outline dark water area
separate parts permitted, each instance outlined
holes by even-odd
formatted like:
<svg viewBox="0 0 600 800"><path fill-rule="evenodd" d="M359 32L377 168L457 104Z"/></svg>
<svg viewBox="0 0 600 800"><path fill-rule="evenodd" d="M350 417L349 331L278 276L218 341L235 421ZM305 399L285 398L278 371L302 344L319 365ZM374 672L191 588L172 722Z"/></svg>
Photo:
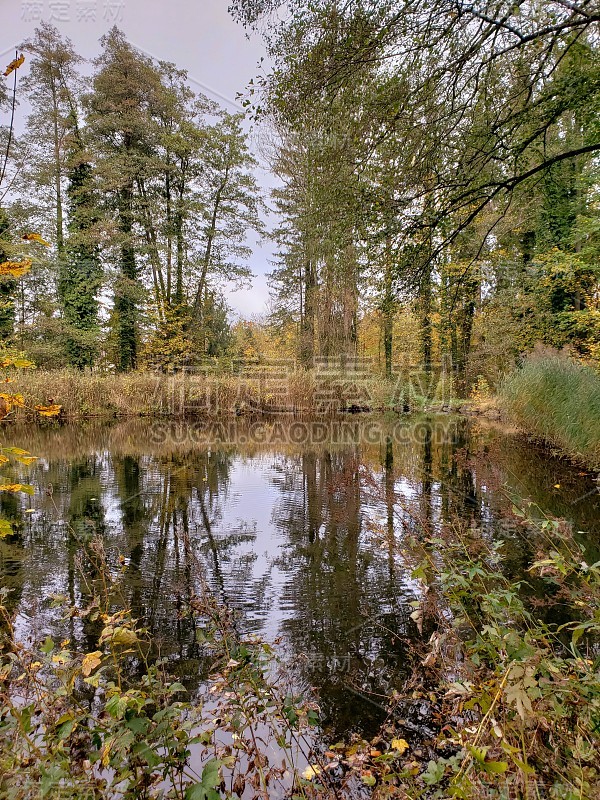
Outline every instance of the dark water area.
<svg viewBox="0 0 600 800"><path fill-rule="evenodd" d="M194 691L205 678L210 665L203 659L193 622L180 613L194 591L194 564L198 562L218 599L237 611L239 631L257 634L274 643L302 689L317 694L326 730L337 736L355 730L371 735L383 721L386 695L401 688L411 666L411 642L421 635L410 616L420 588L402 557L403 538L426 527L430 532L459 517L485 537L504 540L504 571L512 577L522 575L536 557L535 549L509 511L514 501L530 498L545 514L567 518L588 549L588 563L600 559L600 497L594 476L542 451L513 434L450 416L399 419L238 421L197 425L141 420L116 423L1 429L3 444L25 448L40 459L27 472L16 467L2 473L4 482L28 481L36 488L33 497L0 493L0 516L12 520L16 535L0 542L0 585L12 590L9 601L19 636L69 638L84 650L96 649L95 631L61 619L46 601L54 593L79 601L85 592L85 576L78 567L82 543L100 535L111 558L123 557L125 600L146 625L186 686Z"/></svg>

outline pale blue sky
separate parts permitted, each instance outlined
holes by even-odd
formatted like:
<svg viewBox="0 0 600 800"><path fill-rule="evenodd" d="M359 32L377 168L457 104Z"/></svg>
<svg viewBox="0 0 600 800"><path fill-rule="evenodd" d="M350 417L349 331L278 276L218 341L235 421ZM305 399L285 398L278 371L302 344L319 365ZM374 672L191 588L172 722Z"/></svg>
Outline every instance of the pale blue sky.
<svg viewBox="0 0 600 800"><path fill-rule="evenodd" d="M193 87L214 98L230 111L241 110L235 101L236 93L244 90L250 79L256 75L259 61L265 52L259 37L246 37L246 32L232 20L227 11L229 0L0 0L2 27L0 34L0 53L10 54L17 43L29 37L41 19L49 21L72 40L77 51L88 59L98 54L100 37L115 24L123 30L130 42L155 58L170 61L187 70ZM250 266L256 275L251 289L228 293L228 301L235 311L246 316L263 312L268 296L265 275L269 270L270 245L255 246ZM259 169L257 179L267 190L273 180L266 169Z"/></svg>

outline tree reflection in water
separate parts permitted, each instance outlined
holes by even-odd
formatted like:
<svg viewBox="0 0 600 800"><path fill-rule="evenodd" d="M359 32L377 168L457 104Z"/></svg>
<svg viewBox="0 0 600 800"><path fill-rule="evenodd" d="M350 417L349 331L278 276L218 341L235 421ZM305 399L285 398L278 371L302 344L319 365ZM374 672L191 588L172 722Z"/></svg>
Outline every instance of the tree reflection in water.
<svg viewBox="0 0 600 800"><path fill-rule="evenodd" d="M218 599L236 610L240 631L258 633L278 643L300 686L317 692L326 724L337 733L356 727L364 732L376 731L384 713L381 705L394 687L400 687L411 665L411 640L431 634L426 625L420 634L410 616L419 589L402 559L404 536L436 531L443 522L459 516L484 536L504 537L507 556L505 568L515 574L527 568L534 554L505 514L508 489L523 496L533 494L545 511L573 518L577 529L600 517L591 479L535 450L497 432L474 432L464 420L427 418L413 421L414 430L398 442L392 423L382 422L380 441L344 444L263 444L255 442L209 445L184 436L154 442L142 422L8 431L8 438L41 457L28 478L37 489L34 498L0 494L1 513L14 522L15 536L0 543L0 584L12 590L8 606L20 632L69 638L85 650L94 650L99 630L79 627L76 620L61 621L41 600L56 592L72 599L86 597L85 546L94 535L101 536L110 558L124 557L125 600L147 627L190 689L202 681L210 664L204 661L192 620L183 613L194 592L194 565L199 562ZM553 491L556 484L567 486L571 501Z"/></svg>

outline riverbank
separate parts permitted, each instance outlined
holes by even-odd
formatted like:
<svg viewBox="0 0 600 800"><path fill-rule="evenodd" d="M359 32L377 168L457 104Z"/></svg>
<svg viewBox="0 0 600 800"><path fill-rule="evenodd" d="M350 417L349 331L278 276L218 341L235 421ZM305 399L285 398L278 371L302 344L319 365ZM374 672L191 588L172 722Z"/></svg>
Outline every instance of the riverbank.
<svg viewBox="0 0 600 800"><path fill-rule="evenodd" d="M444 391L427 392L415 375L386 381L381 375L352 371L290 370L270 364L248 366L239 374L215 371L169 374L143 372L126 374L87 374L69 370L22 370L17 373L10 390L26 398L25 408L14 408L11 417L24 420L36 406L60 405L62 419L152 417L217 419L238 416L285 414L328 415L343 413L456 413L483 418L515 427L528 437L591 469L600 469L600 378L594 370L557 353L529 358L522 368L510 373L501 384L496 395L475 393L469 400L440 396Z"/></svg>
<svg viewBox="0 0 600 800"><path fill-rule="evenodd" d="M240 374L213 371L167 374L145 372L122 374L90 374L69 370L46 371L41 369L19 371L10 392L18 392L24 397L28 408L55 403L61 405L63 418L166 416L173 417L215 416L243 414L369 412L405 412L422 410L426 399L412 389L396 380L387 381L379 375L348 370L293 370L282 366L260 365L245 368ZM15 412L16 417L28 415L26 408Z"/></svg>
<svg viewBox="0 0 600 800"><path fill-rule="evenodd" d="M522 367L509 374L499 386L498 395L498 404L507 418L532 437L557 449L574 460L596 469L600 469L600 375L593 369L561 353L547 350L543 353L534 353L526 359Z"/></svg>

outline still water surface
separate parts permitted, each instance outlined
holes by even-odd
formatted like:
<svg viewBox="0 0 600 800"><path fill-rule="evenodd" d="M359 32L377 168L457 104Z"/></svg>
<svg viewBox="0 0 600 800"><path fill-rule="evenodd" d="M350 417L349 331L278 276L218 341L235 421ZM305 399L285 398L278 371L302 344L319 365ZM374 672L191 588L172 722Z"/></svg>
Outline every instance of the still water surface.
<svg viewBox="0 0 600 800"><path fill-rule="evenodd" d="M535 448L515 435L446 416L390 420L343 420L338 423L240 420L217 427L140 420L43 428L3 428L3 444L23 447L40 458L27 477L15 471L13 479L25 478L36 488L34 497L0 494L0 515L13 520L16 536L0 543L0 585L11 588L10 604L21 636L72 638L83 648L96 650L95 632L60 620L44 600L54 592L77 599L84 590L76 559L80 541L99 534L109 554L124 556L127 601L156 638L181 679L193 691L207 674L192 621L179 616L193 590L192 561L199 561L214 592L239 615L238 629L274 641L301 687L318 695L326 728L333 736L355 730L374 733L385 715L379 703L404 680L409 666L411 639L420 635L410 617L418 589L402 559L402 537L426 527L433 530L457 515L489 537L505 539L505 570L512 576L522 574L536 556L508 511L514 499L530 498L546 513L567 518L582 535L593 561L599 559L600 497L592 476Z"/></svg>

